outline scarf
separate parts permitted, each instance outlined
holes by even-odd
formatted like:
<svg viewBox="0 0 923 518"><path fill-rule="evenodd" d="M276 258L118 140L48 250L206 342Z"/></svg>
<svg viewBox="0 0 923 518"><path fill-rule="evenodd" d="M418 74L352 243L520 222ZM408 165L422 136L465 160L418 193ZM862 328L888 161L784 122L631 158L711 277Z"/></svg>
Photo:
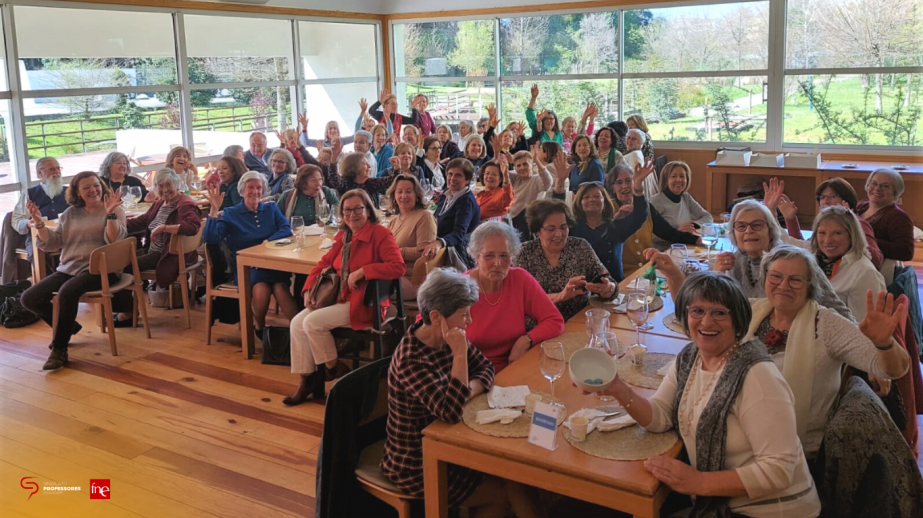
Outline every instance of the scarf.
<svg viewBox="0 0 923 518"><path fill-rule="evenodd" d="M294 213L295 208L300 197L303 196L308 197L295 187L292 191L287 201L286 201L284 213L286 218L290 220ZM317 208L325 202L325 194L322 187L318 192L318 194L309 198L314 201L314 217L316 223L317 217ZM306 220L304 224L309 224Z"/></svg>
<svg viewBox="0 0 923 518"><path fill-rule="evenodd" d="M800 440L805 442L808 423L811 417L810 410L813 387L816 339L816 331L815 318L819 309L818 303L810 299L798 313L789 331L782 369L782 374L794 394L797 430ZM745 340L753 340L760 323L773 312L773 308L768 299L762 298L752 304L753 312L749 330Z"/></svg>
<svg viewBox="0 0 923 518"><path fill-rule="evenodd" d="M753 258L739 251L735 251L735 262L730 272L731 276L739 282L742 288L742 291L747 298L758 298L765 297L764 286L759 283L759 270L762 257L758 258Z"/></svg>
<svg viewBox="0 0 923 518"><path fill-rule="evenodd" d="M727 436L727 419L733 405L739 394L749 369L758 362L771 361L762 343L752 340L741 342L730 355L709 399L699 418L695 433L696 455L696 469L705 473L724 470ZM684 390L698 354L698 349L694 343L689 343L676 358L677 380L676 394L673 406L673 421L678 428L679 408ZM699 497L695 498L693 509L688 518L723 518L732 516L728 505L730 497Z"/></svg>
<svg viewBox="0 0 923 518"><path fill-rule="evenodd" d="M268 180L268 184L270 188L270 194L282 194L279 190L283 181L289 176L288 172L277 175L274 173L270 173Z"/></svg>
<svg viewBox="0 0 923 518"><path fill-rule="evenodd" d="M346 301L347 296L347 292L349 288L348 284L348 280L350 273L349 264L353 233L348 227L344 230L343 243L344 243L341 254L340 283L340 294L337 302L340 303Z"/></svg>
<svg viewBox="0 0 923 518"><path fill-rule="evenodd" d="M818 264L824 272L828 279L832 279L840 265L842 257L837 257L830 261L825 255L819 252L815 256Z"/></svg>

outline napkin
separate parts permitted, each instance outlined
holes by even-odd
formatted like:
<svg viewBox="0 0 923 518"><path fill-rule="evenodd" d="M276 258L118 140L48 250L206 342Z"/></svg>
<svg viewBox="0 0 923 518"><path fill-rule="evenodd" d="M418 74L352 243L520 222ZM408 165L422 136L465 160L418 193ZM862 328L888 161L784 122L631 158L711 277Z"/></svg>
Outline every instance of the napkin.
<svg viewBox="0 0 923 518"><path fill-rule="evenodd" d="M596 423L607 413L600 410L592 408L585 408L580 410L579 410L570 415L563 425L569 429L571 429L571 420L575 417L585 417L589 421L587 432L588 434L596 429Z"/></svg>
<svg viewBox="0 0 923 518"><path fill-rule="evenodd" d="M476 419L476 424L487 424L499 421L502 424L510 424L523 413L521 410L498 409L496 410L482 410L477 412Z"/></svg>
<svg viewBox="0 0 923 518"><path fill-rule="evenodd" d="M626 414L624 415L616 416L607 420L595 422L596 428L602 432L606 432L618 430L636 424L636 422L630 415Z"/></svg>
<svg viewBox="0 0 923 518"><path fill-rule="evenodd" d="M629 153L625 154L623 158L627 164L631 167L633 172L637 164L643 167L644 163L644 158L643 154L640 150L636 150Z"/></svg>
<svg viewBox="0 0 923 518"><path fill-rule="evenodd" d="M673 364L672 360L669 362L664 366L659 369L658 369L657 373L659 376L666 377L671 368Z"/></svg>
<svg viewBox="0 0 923 518"><path fill-rule="evenodd" d="M322 235L324 231L324 227L317 225L308 226L302 227L304 236L313 236Z"/></svg>
<svg viewBox="0 0 923 518"><path fill-rule="evenodd" d="M495 385L489 393L487 397L490 408L508 408L525 406L525 397L531 393L528 386L524 385L509 387L501 387Z"/></svg>
<svg viewBox="0 0 923 518"><path fill-rule="evenodd" d="M333 245L334 241L329 238L325 238L323 242L321 244L319 248L319 249L323 250L330 249Z"/></svg>

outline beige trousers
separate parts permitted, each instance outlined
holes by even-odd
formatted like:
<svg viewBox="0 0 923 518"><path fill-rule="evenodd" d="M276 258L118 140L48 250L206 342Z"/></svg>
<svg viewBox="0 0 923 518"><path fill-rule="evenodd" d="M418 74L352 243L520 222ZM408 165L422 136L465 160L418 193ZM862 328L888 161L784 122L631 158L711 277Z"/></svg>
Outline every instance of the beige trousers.
<svg viewBox="0 0 923 518"><path fill-rule="evenodd" d="M337 359L337 351L334 339L330 331L338 327L346 327L350 325L349 311L350 303L346 302L315 310L305 309L296 315L291 321L290 327L291 343L291 372L301 374L310 374L316 371L316 366Z"/></svg>

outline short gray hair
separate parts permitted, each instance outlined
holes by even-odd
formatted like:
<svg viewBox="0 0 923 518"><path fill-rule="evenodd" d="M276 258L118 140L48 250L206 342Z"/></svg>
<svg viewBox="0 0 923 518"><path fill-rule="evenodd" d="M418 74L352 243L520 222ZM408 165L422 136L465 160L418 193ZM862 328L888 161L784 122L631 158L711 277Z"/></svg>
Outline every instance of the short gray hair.
<svg viewBox="0 0 923 518"><path fill-rule="evenodd" d="M366 138L367 142L371 143L373 138L371 133L365 130L358 130L360 131L356 131L354 135L354 139L361 136Z"/></svg>
<svg viewBox="0 0 923 518"><path fill-rule="evenodd" d="M254 180L259 180L262 184L264 193L269 193L269 188L268 181L264 173L250 170L243 174L238 181L238 191L242 196L247 182Z"/></svg>
<svg viewBox="0 0 923 518"><path fill-rule="evenodd" d="M295 173L297 168L297 164L291 152L286 149L280 148L272 151L269 158L270 163L275 155L280 154L284 156L287 162L287 166L286 171L291 174ZM271 166L270 169L271 172Z"/></svg>
<svg viewBox="0 0 923 518"><path fill-rule="evenodd" d="M463 125L464 126L469 129L469 134L472 133L476 133L476 129L474 123L473 123L469 120L463 120L459 122L459 127L460 129Z"/></svg>
<svg viewBox="0 0 923 518"><path fill-rule="evenodd" d="M631 134L636 134L638 137L642 145L646 143L647 139L645 133L641 130L637 128L632 128L634 129L629 129L626 135Z"/></svg>
<svg viewBox="0 0 923 518"><path fill-rule="evenodd" d="M417 301L424 324L431 325L430 312L435 310L444 317L450 317L460 309L474 305L479 300L479 290L477 281L451 268L437 268L430 272L426 279L419 288L417 294Z"/></svg>
<svg viewBox="0 0 923 518"><path fill-rule="evenodd" d="M156 172L152 180L152 190L154 190L156 194L160 195L159 188L162 183L168 181L172 182L175 188L182 189L184 183L181 177L176 172L169 168L163 168Z"/></svg>
<svg viewBox="0 0 923 518"><path fill-rule="evenodd" d="M688 327L688 307L699 300L721 305L729 310L735 333L735 338L740 339L748 333L752 313L752 309L748 299L743 293L739 284L732 277L713 271L696 272L686 278L676 294L675 309L675 316L682 326L687 335L692 336Z"/></svg>
<svg viewBox="0 0 923 518"><path fill-rule="evenodd" d="M127 156L123 153L116 151L108 154L104 159L100 165L99 172L100 177L106 179L110 178L109 170L116 161L123 159L127 162L129 162L129 169L130 167L130 162Z"/></svg>
<svg viewBox="0 0 923 518"><path fill-rule="evenodd" d="M739 248L736 239L734 228L737 219L743 212L752 211L757 211L762 214L769 230L769 241L768 246L771 251L781 240L782 230L778 222L774 216L764 204L752 199L748 199L737 203L732 210L727 236L731 243L735 248Z"/></svg>
<svg viewBox="0 0 923 518"><path fill-rule="evenodd" d="M47 162L53 161L58 162L58 160L54 157L43 157L39 159L38 159L35 166L36 168L36 172L37 172L41 171Z"/></svg>
<svg viewBox="0 0 923 518"><path fill-rule="evenodd" d="M855 214L849 208L841 206L829 206L823 208L818 216L814 220L810 245L812 253L817 254L819 250L819 247L817 234L820 223L830 220L836 223L845 229L851 244L845 255L858 259L862 257L870 258L871 256L868 250L868 243Z"/></svg>
<svg viewBox="0 0 923 518"><path fill-rule="evenodd" d="M763 256L760 266L760 284L765 287L767 273L771 264L780 259L801 259L807 265L808 277L805 281L807 288L807 297L819 303L826 300L831 296L837 297L835 291L814 257L809 251L792 245L782 244Z"/></svg>
<svg viewBox="0 0 923 518"><path fill-rule="evenodd" d="M244 148L239 145L231 145L227 147L223 152L222 157L232 157L237 158L238 154L243 152Z"/></svg>
<svg viewBox="0 0 923 518"><path fill-rule="evenodd" d="M866 180L865 187L867 189L874 176L880 174L887 175L891 180L896 199L900 198L905 190L905 184L903 178L896 170L889 168L879 168L871 173Z"/></svg>
<svg viewBox="0 0 923 518"><path fill-rule="evenodd" d="M471 235L467 249L468 253L473 257L477 257L480 253L483 246L487 239L497 236L505 237L511 257L517 257L521 250L521 241L519 232L505 222L499 221L487 221L478 226Z"/></svg>

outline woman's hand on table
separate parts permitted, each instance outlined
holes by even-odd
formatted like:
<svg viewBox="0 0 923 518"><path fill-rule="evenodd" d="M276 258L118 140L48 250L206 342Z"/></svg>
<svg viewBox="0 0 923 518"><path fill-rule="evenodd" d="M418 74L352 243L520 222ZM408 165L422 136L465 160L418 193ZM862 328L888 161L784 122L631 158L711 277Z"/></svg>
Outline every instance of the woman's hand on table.
<svg viewBox="0 0 923 518"><path fill-rule="evenodd" d="M347 280L348 285L351 290L357 290L360 282L364 280L365 278L364 270L361 268L357 270L350 273Z"/></svg>
<svg viewBox="0 0 923 518"><path fill-rule="evenodd" d="M732 269L736 261L734 253L730 252L723 252L718 254L715 259L714 270L718 272L726 272Z"/></svg>
<svg viewBox="0 0 923 518"><path fill-rule="evenodd" d="M702 494L700 483L702 479L701 473L688 464L666 456L662 455L644 461L644 467L656 478L661 482L667 485L674 491L688 495L697 495Z"/></svg>
<svg viewBox="0 0 923 518"><path fill-rule="evenodd" d="M509 357L509 362L511 363L519 359L524 356L526 352L530 349L532 342L527 335L523 335L516 341L511 349Z"/></svg>

